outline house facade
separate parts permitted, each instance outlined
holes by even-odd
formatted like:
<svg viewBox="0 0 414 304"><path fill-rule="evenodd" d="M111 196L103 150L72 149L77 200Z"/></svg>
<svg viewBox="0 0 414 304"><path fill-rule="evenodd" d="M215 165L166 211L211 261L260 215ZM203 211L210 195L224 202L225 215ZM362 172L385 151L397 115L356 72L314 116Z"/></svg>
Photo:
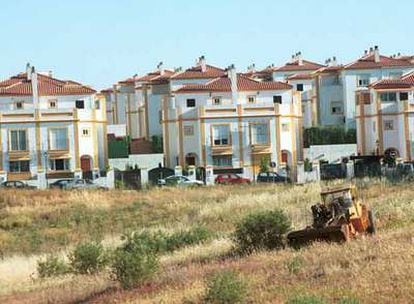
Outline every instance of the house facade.
<svg viewBox="0 0 414 304"><path fill-rule="evenodd" d="M408 161L414 160L414 149L413 145L414 137L413 133L414 129L414 73L408 73L397 79L389 79L377 81L364 90L358 91L356 95L357 102L356 107L356 118L358 149L359 155L389 155Z"/></svg>
<svg viewBox="0 0 414 304"><path fill-rule="evenodd" d="M253 179L259 173L260 163L264 160L270 164L276 169L286 167L291 170L290 174L294 175L297 161L302 159L302 122L300 94L294 91L291 85L282 82L270 81L265 82L254 80L242 74L237 74L234 67L230 67L223 75L212 79L204 83L184 85L174 90L170 98L165 100L163 104L163 118L164 150L167 166L172 167L179 165L183 167L190 165L201 167L213 166L215 172L237 172Z"/></svg>
<svg viewBox="0 0 414 304"><path fill-rule="evenodd" d="M354 62L351 63L344 66L341 72L341 80L343 91L343 112L346 128L356 128L356 123L355 119L356 113L356 96L358 91L363 91L367 89L369 85L377 81L385 79L399 79L402 75L411 71L414 69L414 62L410 57L398 56L394 56L390 57L381 55L378 46L375 46L365 51L363 56ZM327 105L321 104L321 108Z"/></svg>
<svg viewBox="0 0 414 304"><path fill-rule="evenodd" d="M318 70L325 67L324 65L318 63L303 59L301 52L299 52L292 56L291 61L281 66L272 68L272 79L275 81L285 81L292 85L294 90L301 94L303 118L303 124L305 128L309 128L318 124L317 116L318 104L315 86L316 86L315 77L313 73Z"/></svg>
<svg viewBox="0 0 414 304"><path fill-rule="evenodd" d="M42 174L49 179L69 177L82 177L82 173L87 174L94 172L98 175L100 170L104 170L107 164L106 145L106 110L105 99L95 95L95 90L74 81L60 80L38 72L28 65L26 72L22 73L0 82L0 177L4 180L31 180Z"/></svg>

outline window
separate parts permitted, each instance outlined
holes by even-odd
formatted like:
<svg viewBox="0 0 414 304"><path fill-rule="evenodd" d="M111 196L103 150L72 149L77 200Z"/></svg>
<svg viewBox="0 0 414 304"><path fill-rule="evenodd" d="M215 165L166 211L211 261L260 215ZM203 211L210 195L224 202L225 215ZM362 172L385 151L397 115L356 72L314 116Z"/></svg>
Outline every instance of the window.
<svg viewBox="0 0 414 304"><path fill-rule="evenodd" d="M230 129L228 125L220 125L218 126L213 126L213 145L217 146L218 145L229 145L230 143Z"/></svg>
<svg viewBox="0 0 414 304"><path fill-rule="evenodd" d="M290 127L289 123L282 123L282 131L284 132L288 132L290 131Z"/></svg>
<svg viewBox="0 0 414 304"><path fill-rule="evenodd" d="M84 100L76 100L76 108L79 109L84 109Z"/></svg>
<svg viewBox="0 0 414 304"><path fill-rule="evenodd" d="M380 98L382 102L396 102L397 98L397 94L394 92L385 92L380 94Z"/></svg>
<svg viewBox="0 0 414 304"><path fill-rule="evenodd" d="M19 102L15 102L15 109L23 109L23 104L25 104L21 101L17 101Z"/></svg>
<svg viewBox="0 0 414 304"><path fill-rule="evenodd" d="M385 120L384 123L384 130L394 130L393 123L393 121L391 120Z"/></svg>
<svg viewBox="0 0 414 304"><path fill-rule="evenodd" d="M256 96L248 96L248 103L255 103L256 101Z"/></svg>
<svg viewBox="0 0 414 304"><path fill-rule="evenodd" d="M99 100L95 100L95 109L100 109L100 101Z"/></svg>
<svg viewBox="0 0 414 304"><path fill-rule="evenodd" d="M184 132L184 136L193 136L194 134L194 127L192 126L184 126L183 130Z"/></svg>
<svg viewBox="0 0 414 304"><path fill-rule="evenodd" d="M213 100L213 105L220 105L221 103L221 97L214 97Z"/></svg>
<svg viewBox="0 0 414 304"><path fill-rule="evenodd" d="M188 108L195 107L196 105L196 100L194 99L187 99L186 101L186 105Z"/></svg>
<svg viewBox="0 0 414 304"><path fill-rule="evenodd" d="M278 95L277 96L273 96L273 103L282 104L282 96Z"/></svg>
<svg viewBox="0 0 414 304"><path fill-rule="evenodd" d="M30 161L26 160L28 161L11 161L9 164L9 170L11 173L30 172Z"/></svg>
<svg viewBox="0 0 414 304"><path fill-rule="evenodd" d="M90 129L89 128L86 128L82 129L82 135L86 137L89 136L90 132Z"/></svg>
<svg viewBox="0 0 414 304"><path fill-rule="evenodd" d="M401 92L399 93L400 101L407 100L408 100L408 93L406 92Z"/></svg>
<svg viewBox="0 0 414 304"><path fill-rule="evenodd" d="M304 85L302 84L297 84L296 86L296 90L299 91L301 91L301 93L304 89Z"/></svg>
<svg viewBox="0 0 414 304"><path fill-rule="evenodd" d="M358 77L357 86L361 87L365 87L369 85L370 81L370 76L368 75L361 75Z"/></svg>
<svg viewBox="0 0 414 304"><path fill-rule="evenodd" d="M331 113L334 115L342 115L343 113L343 111L342 102L338 101L332 101L331 104Z"/></svg>
<svg viewBox="0 0 414 304"><path fill-rule="evenodd" d="M49 100L48 103L48 108L51 108L52 109L57 107L57 100L53 99L55 100Z"/></svg>
<svg viewBox="0 0 414 304"><path fill-rule="evenodd" d="M51 150L67 150L68 148L68 138L67 129L65 128L54 128L49 130L49 143L50 147L48 148Z"/></svg>
<svg viewBox="0 0 414 304"><path fill-rule="evenodd" d="M374 120L372 125L373 129L374 134L376 131L376 123Z"/></svg>
<svg viewBox="0 0 414 304"><path fill-rule="evenodd" d="M50 160L49 161L49 166L50 170L55 171L65 171L70 170L70 163L69 159L52 159Z"/></svg>
<svg viewBox="0 0 414 304"><path fill-rule="evenodd" d="M252 124L251 127L251 144L254 145L263 145L268 144L268 124Z"/></svg>
<svg viewBox="0 0 414 304"><path fill-rule="evenodd" d="M232 157L231 155L227 155L225 156L213 156L213 166L216 167L232 167Z"/></svg>
<svg viewBox="0 0 414 304"><path fill-rule="evenodd" d="M27 137L26 130L11 130L10 133L10 150L13 151L26 151L27 149Z"/></svg>

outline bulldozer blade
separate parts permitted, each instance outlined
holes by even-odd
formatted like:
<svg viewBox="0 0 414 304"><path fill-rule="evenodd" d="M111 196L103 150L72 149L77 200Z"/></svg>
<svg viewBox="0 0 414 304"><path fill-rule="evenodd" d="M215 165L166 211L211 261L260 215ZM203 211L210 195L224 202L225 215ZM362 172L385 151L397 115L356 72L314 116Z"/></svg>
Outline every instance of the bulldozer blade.
<svg viewBox="0 0 414 304"><path fill-rule="evenodd" d="M328 242L346 242L349 238L348 228L346 224L341 226L331 226L323 228L308 228L301 230L291 232L287 236L289 246L296 248L308 245L313 242L321 241Z"/></svg>

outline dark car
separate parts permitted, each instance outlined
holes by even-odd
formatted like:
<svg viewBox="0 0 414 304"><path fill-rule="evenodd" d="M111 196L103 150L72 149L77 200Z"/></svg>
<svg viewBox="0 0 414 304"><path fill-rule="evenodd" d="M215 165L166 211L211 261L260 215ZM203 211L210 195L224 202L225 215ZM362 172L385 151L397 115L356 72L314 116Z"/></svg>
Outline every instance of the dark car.
<svg viewBox="0 0 414 304"><path fill-rule="evenodd" d="M0 188L8 188L25 189L36 189L36 187L35 186L31 186L21 181L6 181L2 183L1 182Z"/></svg>
<svg viewBox="0 0 414 304"><path fill-rule="evenodd" d="M270 183L275 183L290 182L290 180L288 177L277 174L279 173L272 172L269 172L265 173L259 173L257 177L257 182Z"/></svg>
<svg viewBox="0 0 414 304"><path fill-rule="evenodd" d="M49 188L56 189L65 189L67 186L67 184L71 183L73 179L61 179L54 182L49 185Z"/></svg>
<svg viewBox="0 0 414 304"><path fill-rule="evenodd" d="M242 177L236 174L231 174L220 174L216 177L215 182L217 184L250 184L250 179Z"/></svg>

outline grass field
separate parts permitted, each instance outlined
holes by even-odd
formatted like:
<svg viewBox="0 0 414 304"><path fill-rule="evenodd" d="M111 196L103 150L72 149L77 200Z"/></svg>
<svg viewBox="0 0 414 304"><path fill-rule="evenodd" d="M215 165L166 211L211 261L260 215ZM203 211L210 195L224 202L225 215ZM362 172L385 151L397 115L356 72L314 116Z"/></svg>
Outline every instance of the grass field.
<svg viewBox="0 0 414 304"><path fill-rule="evenodd" d="M231 236L236 223L252 211L282 208L293 222L293 228L300 228L310 223L310 206L318 200L320 186L316 184L302 186L270 185L254 185L246 187L221 187L197 189L156 189L140 192L128 191L76 192L46 191L5 191L1 193L0 202L0 303L67 303L82 302L105 303L200 303L205 287L205 279L213 273L224 270L233 270L245 278L249 287L249 303L285 303L301 296L310 297L321 302L294 302L299 303L385 303L414 303L414 184L391 185L380 182L362 184L360 195L368 205L375 209L378 222L378 236L366 237L343 245L327 244L316 244L298 251L287 248L279 251L258 252L252 255L238 258L227 255L233 248ZM78 243L88 240L102 241L105 246L114 247L120 243L120 235L130 231L162 231L170 233L204 226L212 235L205 243L183 248L161 256L161 267L156 277L150 282L136 289L124 291L112 281L106 272L96 275L70 275L49 279L39 279L36 275L36 261L49 253L65 253Z"/></svg>

